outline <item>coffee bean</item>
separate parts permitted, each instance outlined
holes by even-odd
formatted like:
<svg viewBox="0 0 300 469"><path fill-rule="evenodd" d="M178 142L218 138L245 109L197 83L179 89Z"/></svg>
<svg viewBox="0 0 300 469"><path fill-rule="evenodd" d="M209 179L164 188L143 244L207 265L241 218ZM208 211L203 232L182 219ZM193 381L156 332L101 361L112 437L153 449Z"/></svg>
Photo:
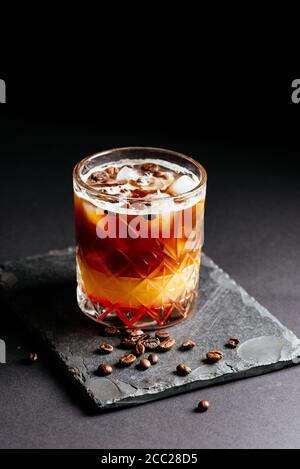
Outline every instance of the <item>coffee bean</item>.
<svg viewBox="0 0 300 469"><path fill-rule="evenodd" d="M130 339L136 344L140 342L142 342L141 337L144 337L142 336L130 336Z"/></svg>
<svg viewBox="0 0 300 469"><path fill-rule="evenodd" d="M100 183L104 183L108 178L108 176L106 172L104 171L97 171L93 173L92 173L87 180L87 183L91 185L99 184Z"/></svg>
<svg viewBox="0 0 300 469"><path fill-rule="evenodd" d="M137 343L135 347L135 349L134 353L137 355L143 355L141 354L145 353L145 347L143 343Z"/></svg>
<svg viewBox="0 0 300 469"><path fill-rule="evenodd" d="M171 350L173 346L174 346L176 342L175 339L171 338L169 338L160 343L160 350L163 351L167 351Z"/></svg>
<svg viewBox="0 0 300 469"><path fill-rule="evenodd" d="M136 341L131 338L123 338L120 342L120 346L123 348L129 348L129 349L134 347L136 343Z"/></svg>
<svg viewBox="0 0 300 469"><path fill-rule="evenodd" d="M233 349L237 347L239 343L239 340L234 338L230 338L227 343L227 347Z"/></svg>
<svg viewBox="0 0 300 469"><path fill-rule="evenodd" d="M144 346L145 346L146 350L152 350L156 349L159 345L160 343L159 339L150 337L150 338L145 339L143 342Z"/></svg>
<svg viewBox="0 0 300 469"><path fill-rule="evenodd" d="M192 349L196 344L195 343L195 342L189 339L189 340L184 341L181 346L180 348L185 351L188 350Z"/></svg>
<svg viewBox="0 0 300 469"><path fill-rule="evenodd" d="M117 167L109 167L105 170L110 176L114 176L118 174L119 170Z"/></svg>
<svg viewBox="0 0 300 469"><path fill-rule="evenodd" d="M141 167L142 170L147 171L154 172L159 170L159 166L157 164L153 163L144 163Z"/></svg>
<svg viewBox="0 0 300 469"><path fill-rule="evenodd" d="M147 333L142 334L144 335L138 336L138 343L145 343L143 342L151 336Z"/></svg>
<svg viewBox="0 0 300 469"><path fill-rule="evenodd" d="M120 331L117 327L113 326L111 327L106 327L104 330L105 333L109 336L115 336L119 334L120 332Z"/></svg>
<svg viewBox="0 0 300 469"><path fill-rule="evenodd" d="M209 409L210 405L209 401L205 400L200 400L202 401L199 401L197 408L200 412L205 412Z"/></svg>
<svg viewBox="0 0 300 469"><path fill-rule="evenodd" d="M177 365L176 369L178 374L182 376L185 376L192 372L192 369L190 367L183 363Z"/></svg>
<svg viewBox="0 0 300 469"><path fill-rule="evenodd" d="M169 332L168 332L165 330L161 330L157 331L155 335L156 337L157 338L162 341L170 337Z"/></svg>
<svg viewBox="0 0 300 469"><path fill-rule="evenodd" d="M146 369L150 368L151 367L151 363L148 359L144 358L141 359L139 364L141 368Z"/></svg>
<svg viewBox="0 0 300 469"><path fill-rule="evenodd" d="M140 329L138 329L130 328L125 330L125 333L131 337L139 337L143 335L145 333Z"/></svg>
<svg viewBox="0 0 300 469"><path fill-rule="evenodd" d="M129 340L131 341L135 344L141 339L144 337L144 334L140 335L128 335L121 340L127 341L125 340Z"/></svg>
<svg viewBox="0 0 300 469"><path fill-rule="evenodd" d="M125 354L127 355L123 355L119 360L119 363L123 366L129 366L135 362L136 360L136 356L132 354Z"/></svg>
<svg viewBox="0 0 300 469"><path fill-rule="evenodd" d="M208 352L207 352L206 356L208 361L212 362L213 363L217 362L223 358L224 356L223 352L218 350L213 350Z"/></svg>
<svg viewBox="0 0 300 469"><path fill-rule="evenodd" d="M159 358L157 354L156 353L152 353L148 355L147 359L150 361L151 365L154 365L158 363L159 362Z"/></svg>
<svg viewBox="0 0 300 469"><path fill-rule="evenodd" d="M103 342L99 346L98 351L103 354L108 354L112 352L113 350L113 346L111 344Z"/></svg>
<svg viewBox="0 0 300 469"><path fill-rule="evenodd" d="M37 361L39 358L37 353L32 352L31 351L28 355L27 359L29 363L33 363Z"/></svg>
<svg viewBox="0 0 300 469"><path fill-rule="evenodd" d="M105 363L101 363L98 367L98 374L101 376L105 376L111 374L113 370L111 366L111 365Z"/></svg>

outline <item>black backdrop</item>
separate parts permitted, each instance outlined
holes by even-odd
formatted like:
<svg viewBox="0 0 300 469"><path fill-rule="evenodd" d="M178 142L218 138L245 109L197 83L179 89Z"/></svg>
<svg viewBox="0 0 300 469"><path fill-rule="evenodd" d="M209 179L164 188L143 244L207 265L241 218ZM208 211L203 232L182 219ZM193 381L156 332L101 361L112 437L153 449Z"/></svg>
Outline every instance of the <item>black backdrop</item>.
<svg viewBox="0 0 300 469"><path fill-rule="evenodd" d="M84 46L82 25L64 46L54 49L54 39L57 35L57 24L52 22L48 48L35 36L33 46L23 53L21 35L16 50L6 62L4 53L12 43L10 34L3 43L0 76L7 83L7 104L0 106L0 262L73 244L72 168L76 161L91 152L114 146L147 145L170 147L189 154L201 160L208 172L205 251L282 321L300 335L298 294L299 288L299 136L300 106L291 102L291 81L300 77L298 18L293 5L289 11L288 34L286 34L285 11L280 12L281 19L273 18L273 9L253 11L247 6L229 11L228 1L221 12L214 1L210 16L199 11L182 12L175 20L173 6L164 19L159 11L151 22L150 11L141 11L139 20L119 18L121 23L105 21L104 14L97 16L97 28L86 36ZM121 417L108 415L100 420L107 430L99 440L99 419L83 418L72 403L72 391L64 392L64 382L61 376L54 380L55 373L45 370L45 363L26 374L19 364L20 355L33 346L24 339L24 329L2 308L0 331L9 346L9 366L3 369L1 388L1 418L4 423L0 437L0 447L71 447L92 446L115 447L119 445L132 448L136 445L192 447L299 446L298 406L299 378L297 371L286 370L279 387L276 372L257 383L255 379L237 383L226 394L223 388L210 388L204 393L220 411L207 413L205 425L199 424L196 432L191 431L194 422L191 410L196 393L122 412L123 429L130 423L130 431L117 440ZM175 409L181 432L174 432L168 421ZM142 442L140 431L146 420L147 429ZM33 397L33 373L36 392Z"/></svg>
<svg viewBox="0 0 300 469"><path fill-rule="evenodd" d="M7 82L7 105L0 108L1 129L5 133L15 118L55 124L96 126L113 131L131 131L162 132L205 140L280 144L298 147L297 129L299 122L300 107L291 103L291 81L300 76L299 33L299 7L296 2L289 2L283 11L269 5L257 7L213 4L199 9L176 7L164 10L148 9L143 12L132 7L120 8L113 12L101 11L94 27L92 20L85 37L83 26L67 40L60 40L58 23L41 48L37 47L40 37L35 37L32 45L26 48L26 36L15 45L10 35L6 35L1 53L0 77Z"/></svg>

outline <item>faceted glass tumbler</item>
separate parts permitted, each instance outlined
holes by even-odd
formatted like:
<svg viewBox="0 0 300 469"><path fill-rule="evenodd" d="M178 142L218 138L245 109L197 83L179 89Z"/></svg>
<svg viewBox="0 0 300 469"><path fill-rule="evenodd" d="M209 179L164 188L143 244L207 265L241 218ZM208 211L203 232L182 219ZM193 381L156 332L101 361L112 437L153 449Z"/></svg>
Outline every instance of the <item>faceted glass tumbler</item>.
<svg viewBox="0 0 300 469"><path fill-rule="evenodd" d="M110 326L125 327L142 327L146 329L157 329L175 324L187 317L192 311L192 306L198 287L201 253L203 243L204 215L207 176L203 167L196 161L189 157L170 150L145 147L130 147L109 150L86 157L75 166L73 174L76 234L77 296L79 307L88 317L98 322ZM196 175L200 183L191 190L165 199L153 197L149 200L133 198L126 199L101 193L87 184L85 175L100 165L108 163L115 164L121 159L132 160L158 160L176 164Z"/></svg>

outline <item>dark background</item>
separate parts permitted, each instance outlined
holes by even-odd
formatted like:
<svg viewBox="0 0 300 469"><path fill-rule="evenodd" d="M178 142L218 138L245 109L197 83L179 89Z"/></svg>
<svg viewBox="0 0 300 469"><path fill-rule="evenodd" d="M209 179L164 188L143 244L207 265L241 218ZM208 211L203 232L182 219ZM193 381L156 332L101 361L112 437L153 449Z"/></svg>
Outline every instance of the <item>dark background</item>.
<svg viewBox="0 0 300 469"><path fill-rule="evenodd" d="M168 21L137 22L133 30L128 22L120 31L114 23L120 40L113 43L111 34L97 32L97 50L87 56L75 47L64 49L61 63L43 55L38 56L33 70L27 58L19 54L17 69L9 65L0 72L7 84L7 104L0 107L0 207L1 211L0 262L74 244L72 202L72 167L82 157L93 152L117 146L144 145L171 148L190 155L202 162L208 173L205 252L300 337L299 298L300 271L299 162L300 141L299 136L300 106L291 102L291 80L300 77L298 57L299 32L296 5L290 5L288 15L288 35L272 17L272 12L251 13L248 9L210 16L209 27L206 14L182 14L176 21L169 11ZM7 365L0 365L0 448L35 447L157 448L284 447L299 447L300 435L299 381L300 369L296 368L190 393L138 407L99 416L87 415L75 394L52 364L44 360L30 368L20 365L20 359L34 347L34 342L6 308L1 306L0 335L7 343ZM200 397L211 400L211 410L202 417L192 411Z"/></svg>

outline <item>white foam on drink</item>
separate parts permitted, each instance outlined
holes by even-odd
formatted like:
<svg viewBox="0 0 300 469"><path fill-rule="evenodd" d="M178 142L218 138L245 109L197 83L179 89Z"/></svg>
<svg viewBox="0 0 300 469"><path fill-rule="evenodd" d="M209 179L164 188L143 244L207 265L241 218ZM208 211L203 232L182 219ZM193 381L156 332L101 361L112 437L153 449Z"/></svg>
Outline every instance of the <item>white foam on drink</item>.
<svg viewBox="0 0 300 469"><path fill-rule="evenodd" d="M139 214L160 213L166 211L174 211L181 210L193 205L200 200L205 198L205 193L206 187L204 186L192 197L184 197L185 193L195 188L199 185L200 179L193 173L187 169L173 163L157 159L124 159L114 163L106 163L95 167L91 169L81 177L84 182L89 184L88 180L92 174L104 172L109 168L117 168L117 174L112 177L108 182L102 181L98 184L97 182L91 184L91 188L99 192L99 198L91 197L87 191L80 189L79 192L75 184L75 190L79 196L89 200L93 205L112 212L132 214ZM157 165L162 176L154 176L152 171L143 170L142 167L146 163ZM144 195L138 197L137 203L133 199L135 191L145 191ZM108 196L119 196L117 202L113 202L105 199L106 194ZM179 196L183 194L182 201L174 199L174 196Z"/></svg>

